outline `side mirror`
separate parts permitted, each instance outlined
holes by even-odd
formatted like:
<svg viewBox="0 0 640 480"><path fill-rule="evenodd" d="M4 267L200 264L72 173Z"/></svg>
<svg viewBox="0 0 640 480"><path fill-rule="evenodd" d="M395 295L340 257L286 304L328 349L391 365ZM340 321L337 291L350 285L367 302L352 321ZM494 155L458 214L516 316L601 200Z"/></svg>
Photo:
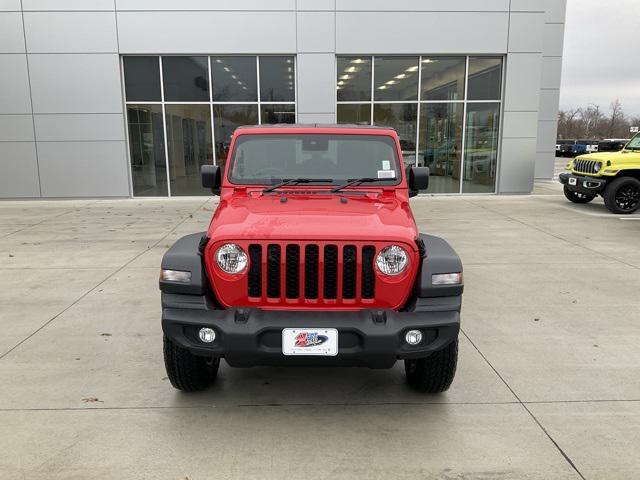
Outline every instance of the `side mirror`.
<svg viewBox="0 0 640 480"><path fill-rule="evenodd" d="M418 195L419 191L428 189L429 183L429 167L414 167L412 166L407 168L407 176L409 188L409 196L412 197Z"/></svg>
<svg viewBox="0 0 640 480"><path fill-rule="evenodd" d="M219 166L213 165L201 165L201 171L202 185L204 188L211 189L212 193L216 195L220 195L221 179L221 170Z"/></svg>

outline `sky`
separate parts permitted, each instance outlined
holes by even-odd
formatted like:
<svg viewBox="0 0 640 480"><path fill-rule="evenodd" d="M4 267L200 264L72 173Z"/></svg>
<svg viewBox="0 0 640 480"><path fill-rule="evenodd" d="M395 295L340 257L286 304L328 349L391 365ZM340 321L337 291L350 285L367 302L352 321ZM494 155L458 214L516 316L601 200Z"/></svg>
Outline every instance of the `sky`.
<svg viewBox="0 0 640 480"><path fill-rule="evenodd" d="M624 112L628 115L640 115L640 35L640 0L568 0L565 30L560 108L565 109L583 107L592 104L599 105L601 110L608 111L610 103L618 98L622 104Z"/></svg>

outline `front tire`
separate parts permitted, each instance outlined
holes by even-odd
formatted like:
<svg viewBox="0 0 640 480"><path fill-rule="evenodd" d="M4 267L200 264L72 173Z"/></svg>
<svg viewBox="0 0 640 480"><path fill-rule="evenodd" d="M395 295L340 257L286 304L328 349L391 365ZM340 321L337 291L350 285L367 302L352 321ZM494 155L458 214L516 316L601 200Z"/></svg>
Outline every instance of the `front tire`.
<svg viewBox="0 0 640 480"><path fill-rule="evenodd" d="M612 213L619 214L630 214L636 211L640 206L640 180L632 177L621 177L614 180L606 186L603 197L605 205Z"/></svg>
<svg viewBox="0 0 640 480"><path fill-rule="evenodd" d="M564 187L564 194L567 199L574 203L581 204L585 204L590 202L594 199L596 195L590 195L582 193L569 190L568 186L566 184Z"/></svg>
<svg viewBox="0 0 640 480"><path fill-rule="evenodd" d="M435 352L425 358L405 360L405 372L409 385L416 390L423 393L440 393L446 391L450 386L455 376L457 364L458 352L458 340L456 340L443 349Z"/></svg>
<svg viewBox="0 0 640 480"><path fill-rule="evenodd" d="M173 387L186 392L191 392L203 390L210 386L214 381L217 375L220 360L218 357L212 358L202 357L194 355L187 350L177 345L165 336L163 337L163 347L165 366L168 377Z"/></svg>

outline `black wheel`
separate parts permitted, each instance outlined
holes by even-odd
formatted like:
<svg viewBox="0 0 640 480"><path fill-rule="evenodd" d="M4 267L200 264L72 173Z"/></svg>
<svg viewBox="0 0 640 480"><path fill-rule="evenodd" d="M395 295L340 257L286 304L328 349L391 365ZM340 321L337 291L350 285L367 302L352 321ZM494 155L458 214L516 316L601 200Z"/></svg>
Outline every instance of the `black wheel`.
<svg viewBox="0 0 640 480"><path fill-rule="evenodd" d="M408 382L415 390L425 393L440 393L446 391L450 386L455 376L457 363L458 351L458 341L456 340L443 349L433 353L428 357L424 358L405 360L405 370Z"/></svg>
<svg viewBox="0 0 640 480"><path fill-rule="evenodd" d="M174 343L165 336L163 348L166 372L171 383L175 388L184 391L190 392L202 390L211 385L216 378L219 366L219 358L211 358L195 356L187 350L180 347Z"/></svg>
<svg viewBox="0 0 640 480"><path fill-rule="evenodd" d="M622 177L614 180L606 186L603 197L606 206L612 213L621 214L630 214L637 210L640 205L640 180L632 177Z"/></svg>
<svg viewBox="0 0 640 480"><path fill-rule="evenodd" d="M594 199L596 195L588 195L583 193L571 191L568 188L566 184L564 187L564 194L567 199L574 203L583 204L589 203Z"/></svg>

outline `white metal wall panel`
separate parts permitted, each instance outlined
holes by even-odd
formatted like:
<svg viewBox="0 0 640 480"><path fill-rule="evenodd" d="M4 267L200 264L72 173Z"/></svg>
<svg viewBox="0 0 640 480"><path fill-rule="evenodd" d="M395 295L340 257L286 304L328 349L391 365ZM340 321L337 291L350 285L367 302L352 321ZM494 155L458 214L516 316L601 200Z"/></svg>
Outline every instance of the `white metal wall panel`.
<svg viewBox="0 0 640 480"><path fill-rule="evenodd" d="M125 141L124 119L122 114L59 114L39 115L35 114L35 127L37 141Z"/></svg>
<svg viewBox="0 0 640 480"><path fill-rule="evenodd" d="M543 89L540 93L539 120L542 121L557 121L558 115L558 109L560 92L559 89L555 89L549 90Z"/></svg>
<svg viewBox="0 0 640 480"><path fill-rule="evenodd" d="M310 53L319 52L326 53L335 51L335 12L297 12L297 44L298 52L303 53Z"/></svg>
<svg viewBox="0 0 640 480"><path fill-rule="evenodd" d="M538 123L538 112L521 112L505 111L503 118L503 138L535 138L537 133Z"/></svg>
<svg viewBox="0 0 640 480"><path fill-rule="evenodd" d="M434 54L505 53L507 49L509 14L500 12L477 12L472 14L460 12L413 12L409 14L402 12L337 12L336 50L339 54L360 53L394 54L411 53Z"/></svg>
<svg viewBox="0 0 640 480"><path fill-rule="evenodd" d="M533 189L534 168L536 159L536 138L504 138L502 144L502 161L500 169L499 193L530 193Z"/></svg>
<svg viewBox="0 0 640 480"><path fill-rule="evenodd" d="M21 12L0 12L0 53L24 53L25 49L22 16Z"/></svg>
<svg viewBox="0 0 640 480"><path fill-rule="evenodd" d="M320 11L325 10L334 11L336 6L336 0L297 0L297 11Z"/></svg>
<svg viewBox="0 0 640 480"><path fill-rule="evenodd" d="M107 10L114 11L114 4L113 0L22 0L24 11L84 11Z"/></svg>
<svg viewBox="0 0 640 480"><path fill-rule="evenodd" d="M38 197L40 194L38 180L38 172L35 148L35 142L0 142L0 198L31 197Z"/></svg>
<svg viewBox="0 0 640 480"><path fill-rule="evenodd" d="M296 48L296 13L292 12L173 12L158 11L154 12L118 12L118 28L121 53L232 53L236 54L275 53L294 53Z"/></svg>
<svg viewBox="0 0 640 480"><path fill-rule="evenodd" d="M480 12L492 11L509 12L509 0L398 0L393 1L385 0L336 0L336 9L339 11L410 11L414 12L447 11L457 11Z"/></svg>
<svg viewBox="0 0 640 480"><path fill-rule="evenodd" d="M328 113L333 114L335 110L335 56L332 54L299 54L297 58L298 82L298 112L303 113Z"/></svg>
<svg viewBox="0 0 640 480"><path fill-rule="evenodd" d="M548 23L544 27L544 44L543 51L545 56L556 56L561 57L563 52L564 36L564 24Z"/></svg>
<svg viewBox="0 0 640 480"><path fill-rule="evenodd" d="M522 52L526 53L539 52L543 51L544 13L511 13L510 18L509 39L508 52Z"/></svg>
<svg viewBox="0 0 640 480"><path fill-rule="evenodd" d="M537 111L539 106L540 83L541 67L541 54L537 53L512 53L508 55L507 64L507 68L505 82L505 110L516 111Z"/></svg>
<svg viewBox="0 0 640 480"><path fill-rule="evenodd" d="M4 115L0 114L0 142L14 141L15 142L34 141L34 132L32 115L28 114L18 115Z"/></svg>
<svg viewBox="0 0 640 480"><path fill-rule="evenodd" d="M557 121L540 121L538 125L537 142L537 151L540 153L548 153L555 152L555 148L557 129Z"/></svg>
<svg viewBox="0 0 640 480"><path fill-rule="evenodd" d="M26 55L22 54L0 54L0 114L24 114L31 113L31 108L29 86L29 77L27 67Z"/></svg>
<svg viewBox="0 0 640 480"><path fill-rule="evenodd" d="M24 18L27 46L29 53L117 53L117 36L114 12L24 12Z"/></svg>
<svg viewBox="0 0 640 480"><path fill-rule="evenodd" d="M315 123L333 124L336 122L335 113L298 113L298 123L308 124Z"/></svg>
<svg viewBox="0 0 640 480"><path fill-rule="evenodd" d="M122 100L118 56L114 54L29 54L29 61L34 113L122 113Z"/></svg>
<svg viewBox="0 0 640 480"><path fill-rule="evenodd" d="M117 0L117 10L142 10L157 11L162 10L185 11L191 10L206 11L224 10L229 11L281 11L286 10L295 11L296 0Z"/></svg>
<svg viewBox="0 0 640 480"><path fill-rule="evenodd" d="M20 11L21 9L21 0L0 0L0 11Z"/></svg>
<svg viewBox="0 0 640 480"><path fill-rule="evenodd" d="M126 158L125 142L38 142L38 153L42 193L43 197L89 197L112 196L129 196L127 163Z"/></svg>

